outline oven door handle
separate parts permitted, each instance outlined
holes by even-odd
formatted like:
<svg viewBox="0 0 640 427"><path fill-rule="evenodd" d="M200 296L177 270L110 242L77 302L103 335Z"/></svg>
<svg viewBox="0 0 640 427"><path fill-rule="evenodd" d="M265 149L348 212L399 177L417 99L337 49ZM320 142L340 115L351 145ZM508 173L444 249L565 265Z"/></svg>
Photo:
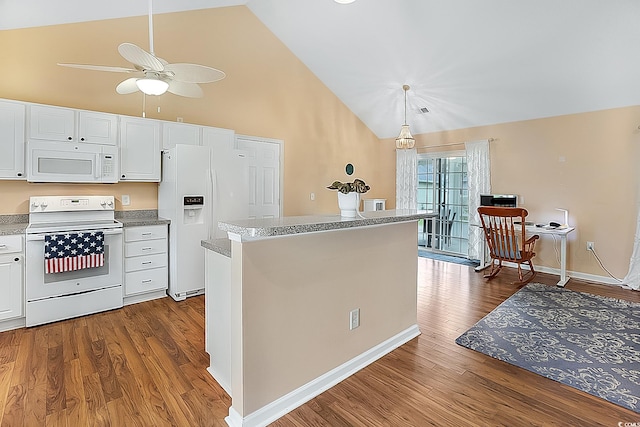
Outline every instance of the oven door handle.
<svg viewBox="0 0 640 427"><path fill-rule="evenodd" d="M46 233L26 234L26 240L31 241L44 241L45 236L53 234L65 234L65 232L54 232L50 233ZM95 230L90 231L102 231L104 235L115 235L122 234L122 228L116 228L118 229ZM72 233L83 232L81 229L77 231L72 231Z"/></svg>

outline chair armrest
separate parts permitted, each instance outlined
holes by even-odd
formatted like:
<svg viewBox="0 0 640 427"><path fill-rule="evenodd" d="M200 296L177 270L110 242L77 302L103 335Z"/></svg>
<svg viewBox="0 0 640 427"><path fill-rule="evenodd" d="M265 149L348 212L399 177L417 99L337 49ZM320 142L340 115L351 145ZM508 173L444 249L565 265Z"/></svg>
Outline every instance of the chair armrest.
<svg viewBox="0 0 640 427"><path fill-rule="evenodd" d="M538 235L533 235L523 242L523 250L526 252L533 252L535 244L535 242L541 237Z"/></svg>

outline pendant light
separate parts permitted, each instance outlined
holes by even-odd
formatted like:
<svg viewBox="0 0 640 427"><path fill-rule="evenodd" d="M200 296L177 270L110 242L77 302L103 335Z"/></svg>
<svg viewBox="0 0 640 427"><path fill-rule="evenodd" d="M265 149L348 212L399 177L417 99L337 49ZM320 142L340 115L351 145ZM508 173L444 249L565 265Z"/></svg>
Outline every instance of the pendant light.
<svg viewBox="0 0 640 427"><path fill-rule="evenodd" d="M406 84L402 87L404 91L404 123L401 128L400 134L396 139L396 148L401 149L412 149L415 145L415 140L412 136L409 129L406 118L407 102L407 91L411 88Z"/></svg>

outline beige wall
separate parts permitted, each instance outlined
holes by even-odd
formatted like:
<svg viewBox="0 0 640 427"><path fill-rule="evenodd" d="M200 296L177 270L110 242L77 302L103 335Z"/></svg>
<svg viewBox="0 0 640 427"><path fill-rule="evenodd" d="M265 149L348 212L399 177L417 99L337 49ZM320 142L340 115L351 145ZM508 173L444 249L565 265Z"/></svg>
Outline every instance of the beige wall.
<svg viewBox="0 0 640 427"><path fill-rule="evenodd" d="M338 212L335 192L325 189L335 180L351 180L343 171L349 161L355 165L355 176L363 179L373 188L370 197L394 198L394 163L382 149L379 139L356 117L244 6L154 16L154 46L157 55L172 62L194 62L222 69L228 75L223 81L202 85L206 96L201 99L182 98L169 94L145 99L147 117L171 121L181 116L185 122L232 129L241 134L260 136L284 140L284 215ZM118 55L117 46L126 40L148 49L148 19L144 17L111 20L0 32L0 50L2 54L3 77L0 81L0 98L12 99L137 116L142 114L142 94L121 95L115 94L115 86L129 76L125 74L78 70L56 66L57 62L128 66L127 62ZM26 213L26 199L44 189L53 193L67 191L56 186L36 187L0 181L0 191L11 198L0 209L0 213ZM131 210L157 204L150 195L156 190L156 184L145 184L142 197L132 196ZM106 187L118 197L129 189L117 184ZM78 185L74 191L79 194L96 193L96 188ZM310 200L310 192L316 193L315 201Z"/></svg>
<svg viewBox="0 0 640 427"><path fill-rule="evenodd" d="M632 250L637 217L640 149L640 106L595 112L524 121L416 136L418 150L428 152L465 148L462 144L443 147L425 148L450 143L494 138L490 144L492 193L519 194L532 220L538 222L563 220L563 214L555 209L560 208L569 209L569 224L577 226L577 230L569 235L568 270L599 276L608 276L591 253L586 251L586 241L594 241L597 254L612 274L622 279L626 274ZM555 268L559 266L552 238L543 236L538 246L535 264ZM391 144L392 140L385 140L383 144Z"/></svg>
<svg viewBox="0 0 640 427"><path fill-rule="evenodd" d="M232 242L232 392L234 409L245 416L358 356L377 345L415 325L417 321L417 272L416 221L378 226L293 235L244 243ZM349 311L360 308L360 327L349 331Z"/></svg>

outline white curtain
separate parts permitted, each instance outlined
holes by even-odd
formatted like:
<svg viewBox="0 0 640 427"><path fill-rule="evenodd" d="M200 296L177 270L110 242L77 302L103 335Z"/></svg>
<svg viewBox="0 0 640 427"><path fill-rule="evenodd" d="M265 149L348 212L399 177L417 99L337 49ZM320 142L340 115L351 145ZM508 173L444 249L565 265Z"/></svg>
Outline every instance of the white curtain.
<svg viewBox="0 0 640 427"><path fill-rule="evenodd" d="M465 143L467 162L468 185L469 197L469 229L468 252L469 259L481 259L484 255L484 241L481 228L476 225L480 225L480 220L477 210L480 203L480 194L491 194L490 173L490 163L489 140L482 140Z"/></svg>
<svg viewBox="0 0 640 427"><path fill-rule="evenodd" d="M627 274L623 280L623 285L629 286L632 289L636 290L640 290L640 209L637 220L636 231L634 241L634 246L632 254L630 261L629 270Z"/></svg>
<svg viewBox="0 0 640 427"><path fill-rule="evenodd" d="M417 209L417 150L415 149L396 149L396 155L397 159L396 166L396 209L409 209L413 210Z"/></svg>

